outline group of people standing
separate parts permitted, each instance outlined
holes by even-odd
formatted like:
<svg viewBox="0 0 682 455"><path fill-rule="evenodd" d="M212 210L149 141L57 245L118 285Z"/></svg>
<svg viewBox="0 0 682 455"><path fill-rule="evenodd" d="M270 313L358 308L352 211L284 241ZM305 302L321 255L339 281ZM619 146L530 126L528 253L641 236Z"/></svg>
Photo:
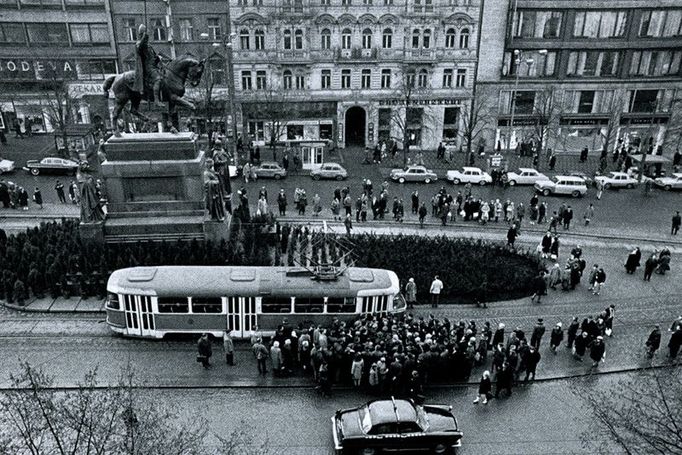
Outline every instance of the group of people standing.
<svg viewBox="0 0 682 455"><path fill-rule="evenodd" d="M31 197L25 188L12 182L7 182L0 178L0 207L6 209L29 210L29 200L31 199L37 205L39 209L43 209L43 199L41 190L36 186Z"/></svg>

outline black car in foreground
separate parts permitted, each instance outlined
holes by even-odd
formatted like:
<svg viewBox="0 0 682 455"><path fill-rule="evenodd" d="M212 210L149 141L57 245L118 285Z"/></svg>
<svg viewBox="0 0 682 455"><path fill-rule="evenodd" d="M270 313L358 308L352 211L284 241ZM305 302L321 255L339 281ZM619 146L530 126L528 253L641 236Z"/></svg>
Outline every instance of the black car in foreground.
<svg viewBox="0 0 682 455"><path fill-rule="evenodd" d="M411 400L390 398L371 401L365 405L355 408L337 411L332 418L334 443L337 453L371 455L387 452L402 451L424 451L437 454L454 453L461 444L463 433L459 430L457 421L453 414L451 406L435 405L417 405Z"/></svg>

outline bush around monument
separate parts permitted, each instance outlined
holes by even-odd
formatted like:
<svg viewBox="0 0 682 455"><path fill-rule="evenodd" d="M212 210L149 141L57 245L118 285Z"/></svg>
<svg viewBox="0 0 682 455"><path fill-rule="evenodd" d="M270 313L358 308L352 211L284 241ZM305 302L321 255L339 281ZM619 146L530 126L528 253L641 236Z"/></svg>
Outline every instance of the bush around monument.
<svg viewBox="0 0 682 455"><path fill-rule="evenodd" d="M457 303L484 302L522 297L532 294L532 281L541 265L535 254L513 251L500 244L475 240L408 235L388 236L365 234L348 237L322 233L300 225L278 225L272 216L251 217L244 221L236 215L232 220L230 240L217 243L207 241L145 242L99 245L82 243L78 231L78 222L73 220L47 223L17 235L8 236L0 229L0 299L12 303L48 296L52 298L78 296L84 298L105 296L107 279L112 271L125 267L164 265L310 265L313 261L325 263L340 260L349 250L356 266L383 268L396 271L403 286L411 276L416 280L419 302L428 303L430 283L437 273L444 284L441 303Z"/></svg>

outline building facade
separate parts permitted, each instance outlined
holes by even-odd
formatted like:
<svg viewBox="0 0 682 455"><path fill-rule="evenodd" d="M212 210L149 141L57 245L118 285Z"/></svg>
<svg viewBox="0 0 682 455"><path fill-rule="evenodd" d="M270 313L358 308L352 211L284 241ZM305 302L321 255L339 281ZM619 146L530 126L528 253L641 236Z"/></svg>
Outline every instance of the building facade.
<svg viewBox="0 0 682 455"><path fill-rule="evenodd" d="M682 5L677 0L662 0L655 3L638 0L621 0L603 3L586 0L557 1L541 0L498 0L486 3L482 18L482 42L476 91L489 102L494 120L487 137L500 149L515 148L531 143L556 150L577 152L586 147L591 151L611 150L620 143L641 150L672 155L678 147L682 88Z"/></svg>
<svg viewBox="0 0 682 455"><path fill-rule="evenodd" d="M6 130L11 129L18 123L22 132L49 132L56 128L56 106L68 108L76 123L91 123L106 122L109 118L108 101L101 88L104 78L117 72L116 51L109 7L106 0L2 0L0 4L0 94L1 126Z"/></svg>

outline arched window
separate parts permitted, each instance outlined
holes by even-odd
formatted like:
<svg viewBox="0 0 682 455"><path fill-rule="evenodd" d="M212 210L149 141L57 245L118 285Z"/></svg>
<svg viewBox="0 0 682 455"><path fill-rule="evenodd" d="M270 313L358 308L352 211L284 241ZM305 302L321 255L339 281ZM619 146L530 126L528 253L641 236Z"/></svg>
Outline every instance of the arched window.
<svg viewBox="0 0 682 455"><path fill-rule="evenodd" d="M391 28L387 28L383 30L382 39L382 46L384 49L388 49L392 48L392 40L393 32Z"/></svg>
<svg viewBox="0 0 682 455"><path fill-rule="evenodd" d="M469 48L469 42L470 32L468 28L465 28L461 30L459 40L459 46L461 49L465 49Z"/></svg>
<svg viewBox="0 0 682 455"><path fill-rule="evenodd" d="M243 29L241 30L240 31L240 43L241 49L245 50L249 50L250 48L250 37L248 29Z"/></svg>
<svg viewBox="0 0 682 455"><path fill-rule="evenodd" d="M421 69L418 74L418 87L422 88L426 88L428 84L428 73L426 69Z"/></svg>
<svg viewBox="0 0 682 455"><path fill-rule="evenodd" d="M302 30L298 29L295 32L295 49L299 50L303 49L303 34Z"/></svg>
<svg viewBox="0 0 682 455"><path fill-rule="evenodd" d="M431 30L426 29L423 33L422 46L425 50L426 49L430 48L431 34Z"/></svg>
<svg viewBox="0 0 682 455"><path fill-rule="evenodd" d="M352 34L351 30L347 28L342 30L342 48L345 49L351 49Z"/></svg>
<svg viewBox="0 0 682 455"><path fill-rule="evenodd" d="M414 29L412 35L412 48L417 49L419 48L419 43L421 34L419 29Z"/></svg>
<svg viewBox="0 0 682 455"><path fill-rule="evenodd" d="M264 38L265 34L263 30L259 29L255 31L255 49L258 50L264 50Z"/></svg>
<svg viewBox="0 0 682 455"><path fill-rule="evenodd" d="M283 88L286 90L291 90L292 88L292 72L289 70L285 70L283 74Z"/></svg>
<svg viewBox="0 0 682 455"><path fill-rule="evenodd" d="M372 45L372 30L368 28L367 28L363 30L362 35L362 45L363 49L371 49Z"/></svg>
<svg viewBox="0 0 682 455"><path fill-rule="evenodd" d="M321 32L321 47L323 50L327 50L331 48L331 31L328 29L323 29Z"/></svg>
<svg viewBox="0 0 682 455"><path fill-rule="evenodd" d="M285 30L284 33L284 49L287 50L291 50L292 48L292 35L290 30Z"/></svg>
<svg viewBox="0 0 682 455"><path fill-rule="evenodd" d="M446 31L445 42L445 47L448 48L455 48L456 33L454 28L451 28Z"/></svg>

